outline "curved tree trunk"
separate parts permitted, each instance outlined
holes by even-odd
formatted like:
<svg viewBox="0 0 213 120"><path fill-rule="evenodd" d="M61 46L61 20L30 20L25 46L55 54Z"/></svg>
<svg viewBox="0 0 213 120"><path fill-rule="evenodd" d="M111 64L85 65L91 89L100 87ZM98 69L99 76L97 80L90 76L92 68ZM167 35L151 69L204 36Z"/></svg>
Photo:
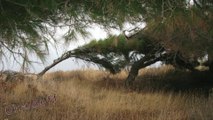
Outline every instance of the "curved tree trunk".
<svg viewBox="0 0 213 120"><path fill-rule="evenodd" d="M80 52L85 53L83 55L79 53L71 52L73 51L69 51L65 53L62 56L57 59L53 61L53 63L46 67L39 73L38 74L39 77L43 76L47 71L56 65L65 60L69 58L74 57L85 61L92 62L101 66L108 70L113 74L115 74L119 72L121 70L115 66L110 62L107 59L103 58L98 58L97 55L88 55L86 50L85 52L83 51Z"/></svg>
<svg viewBox="0 0 213 120"><path fill-rule="evenodd" d="M138 74L139 70L142 68L144 68L150 65L155 63L155 62L159 61L163 58L165 57L163 56L157 57L153 56L155 55L149 56L148 55L144 57L138 61L134 63L133 64L131 68L128 76L125 82L125 86L128 87L132 86L133 83Z"/></svg>
<svg viewBox="0 0 213 120"><path fill-rule="evenodd" d="M213 73L213 61L209 63L209 70L212 74Z"/></svg>
<svg viewBox="0 0 213 120"><path fill-rule="evenodd" d="M170 64L172 64L175 68L184 69L188 69L192 71L197 71L194 68L193 63L191 63L187 61L187 62L183 60L180 56L175 53L168 53L170 54L159 55L161 56L157 57L154 55L148 56L148 55L144 57L140 60L134 63L132 66L128 76L125 82L125 86L128 87L132 86L133 83L138 74L138 71L142 68L144 68L152 64L153 64L158 61L163 60L161 61L166 61ZM169 57L171 59L166 59Z"/></svg>
<svg viewBox="0 0 213 120"><path fill-rule="evenodd" d="M42 76L50 69L59 63L71 57L72 57L72 51L69 51L65 53L60 57L59 58L54 60L52 64L46 67L39 73L38 72L38 76Z"/></svg>

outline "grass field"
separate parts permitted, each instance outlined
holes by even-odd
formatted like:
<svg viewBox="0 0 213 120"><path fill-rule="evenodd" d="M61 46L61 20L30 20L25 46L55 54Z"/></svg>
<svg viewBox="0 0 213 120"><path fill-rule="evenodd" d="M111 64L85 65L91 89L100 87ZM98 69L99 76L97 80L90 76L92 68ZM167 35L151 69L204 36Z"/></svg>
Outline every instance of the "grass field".
<svg viewBox="0 0 213 120"><path fill-rule="evenodd" d="M17 81L7 82L1 82L0 91L0 119L3 120L189 120L209 120L213 119L213 100L211 94L206 97L205 92L211 90L211 82L205 80L205 75L189 75L192 73L177 71L170 66L165 66L160 68L150 68L141 70L139 76L135 82L132 89L126 89L123 84L125 79L127 76L127 72L123 71L120 73L115 75L111 75L107 72L93 70L65 71L67 72L60 71L46 74L42 79L38 80L30 79L30 78Z"/></svg>

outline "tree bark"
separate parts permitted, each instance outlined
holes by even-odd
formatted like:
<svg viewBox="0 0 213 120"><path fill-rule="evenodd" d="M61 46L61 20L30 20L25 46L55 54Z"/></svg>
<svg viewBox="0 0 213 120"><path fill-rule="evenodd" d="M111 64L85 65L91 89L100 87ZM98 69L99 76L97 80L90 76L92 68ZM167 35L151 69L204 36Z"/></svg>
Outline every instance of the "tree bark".
<svg viewBox="0 0 213 120"><path fill-rule="evenodd" d="M106 59L104 58L99 58L95 56L91 56L85 55L84 56L80 57L82 56L74 56L77 58L90 62L92 62L101 66L110 71L110 73L115 74L119 72L120 70L120 68L116 68L116 66L114 65Z"/></svg>
<svg viewBox="0 0 213 120"><path fill-rule="evenodd" d="M213 73L213 61L209 63L209 70L212 74Z"/></svg>
<svg viewBox="0 0 213 120"><path fill-rule="evenodd" d="M52 64L44 68L46 69L42 70L39 74L38 72L38 76L42 76L50 69L59 63L71 57L70 55L68 56L69 55L65 56L62 55L61 57L55 60L54 60Z"/></svg>
<svg viewBox="0 0 213 120"><path fill-rule="evenodd" d="M86 52L83 55L81 54L69 51L65 53L62 56L57 59L53 61L53 63L46 67L39 73L38 74L39 77L43 76L47 71L59 63L69 58L73 57L81 59L86 61L91 62L98 64L108 70L113 74L115 74L119 72L120 70L120 68L118 68L108 61L106 60L108 59L101 58L103 59L96 57L98 56L87 55Z"/></svg>
<svg viewBox="0 0 213 120"><path fill-rule="evenodd" d="M134 63L133 64L130 71L128 76L125 82L125 86L128 88L132 86L134 81L137 76L140 69L143 68L144 68L150 65L155 63L156 62L161 60L164 56L156 57L152 55L153 56L148 56L148 55L144 57L138 61Z"/></svg>

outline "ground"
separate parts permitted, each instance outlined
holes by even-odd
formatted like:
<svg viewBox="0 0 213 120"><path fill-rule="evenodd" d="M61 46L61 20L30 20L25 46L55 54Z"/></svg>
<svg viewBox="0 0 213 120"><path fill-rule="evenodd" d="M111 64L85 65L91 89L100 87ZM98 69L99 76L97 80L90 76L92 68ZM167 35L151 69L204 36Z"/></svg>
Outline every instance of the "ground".
<svg viewBox="0 0 213 120"><path fill-rule="evenodd" d="M191 75L192 73L188 72L176 71L172 66L166 66L159 68L149 68L141 70L139 76L134 83L133 87L127 90L124 86L124 81L127 76L127 72L123 71L117 75L112 75L107 72L96 70L60 71L48 73L41 79L37 80L28 78L26 79L14 81L1 81L0 94L0 118L4 120L82 120L157 120L184 120L189 119L198 120L203 119L207 120L213 118L213 102L211 94L206 95L206 91L211 91L211 82L205 80L205 77L198 77L198 75Z"/></svg>

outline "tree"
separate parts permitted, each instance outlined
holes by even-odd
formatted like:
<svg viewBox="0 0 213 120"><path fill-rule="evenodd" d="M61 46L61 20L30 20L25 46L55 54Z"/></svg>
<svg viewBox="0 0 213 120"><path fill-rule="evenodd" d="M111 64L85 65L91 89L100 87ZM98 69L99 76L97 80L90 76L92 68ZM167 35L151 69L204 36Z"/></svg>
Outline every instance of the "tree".
<svg viewBox="0 0 213 120"><path fill-rule="evenodd" d="M29 54L34 53L43 61L46 54L48 54L48 43L51 41L48 39L54 35L54 30L52 31L48 28L65 27L69 27L68 32L64 35L66 42L68 42L76 37L76 34L87 35L86 28L95 23L98 24L103 25L106 29L111 28L117 28L124 22L128 15L125 13L129 13L134 10L133 8L140 5L135 4L136 2L132 2L129 4L128 0L121 1L91 0L80 0L76 1L66 0L39 0L35 1L23 0L0 0L0 39L1 37L0 45L0 49L1 61L3 56L8 56L4 53L8 52L12 53L13 57L17 59L17 56L22 57L24 61L23 63L30 63ZM125 8L127 4L131 6L127 9ZM53 42L57 42L56 40Z"/></svg>
<svg viewBox="0 0 213 120"><path fill-rule="evenodd" d="M126 80L126 86L129 87L133 82L137 76L139 70L153 64L158 61L162 61L166 64L170 64L179 69L188 69L192 71L198 71L194 68L199 64L197 61L189 61L182 56L180 52L166 52L166 50L158 41L158 43L148 36L144 35L141 35L141 33L137 33L129 37L124 36L126 35L112 36L103 40L97 40L99 41L94 40L87 44L83 46L67 52L57 59L53 61L53 63L48 66L37 75L41 76L50 69L59 63L69 58L76 58L84 60L88 62L92 62L99 65L100 67L104 67L107 71L108 69L113 75L119 72L127 66L131 66L129 74Z"/></svg>
<svg viewBox="0 0 213 120"><path fill-rule="evenodd" d="M212 27L213 13L213 2L210 0L193 0L193 4L188 0L180 0L176 1L172 0L124 0L120 1L110 0L80 0L76 1L66 0L45 0L41 1L13 0L1 0L0 3L1 10L0 15L0 19L1 53L4 54L4 49L6 49L10 52L22 56L24 60L29 62L28 56L30 52L34 52L42 59L48 49L48 45L49 39L47 39L47 33L50 37L55 32L51 32L48 28L50 26L54 28L58 26L62 27L67 26L69 27L69 31L64 35L67 41L72 40L78 32L83 35L87 35L85 29L92 24L98 24L103 26L106 30L112 28L123 30L123 23L128 22L134 24L138 22L142 22L146 23L146 27L141 30L129 40L138 39L148 39L149 43L145 47L152 57L147 57L150 55L145 55L146 60L151 60L159 58L152 55L157 52L155 50L152 54L148 45L154 45L154 48L159 46L170 55L161 58L168 60L166 61L175 64L184 68L192 69L198 58L206 54L209 56L209 60L207 64L212 72L213 50L213 31ZM180 62L173 62L169 58L174 55L176 61ZM91 56L83 56L86 57L91 59ZM119 51L114 52L119 54ZM98 59L97 57L92 59ZM143 64L145 62L141 60Z"/></svg>

